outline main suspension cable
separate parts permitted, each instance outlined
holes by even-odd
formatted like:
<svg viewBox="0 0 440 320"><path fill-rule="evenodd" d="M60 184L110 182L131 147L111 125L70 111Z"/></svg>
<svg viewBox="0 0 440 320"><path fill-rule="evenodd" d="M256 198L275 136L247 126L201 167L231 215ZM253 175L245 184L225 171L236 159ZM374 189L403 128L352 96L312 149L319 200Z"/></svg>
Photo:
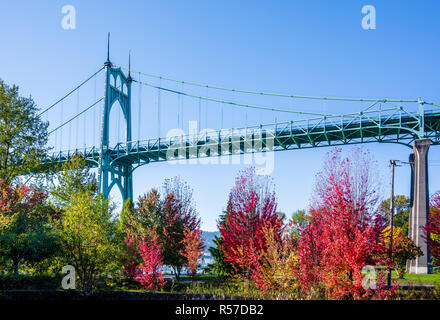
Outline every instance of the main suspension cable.
<svg viewBox="0 0 440 320"><path fill-rule="evenodd" d="M175 90L154 85L149 83L133 80L133 81L141 83L142 85L161 90L173 93L178 95L178 97L185 96L197 99L224 104L247 108L258 109L262 110L280 112L298 114L312 115L323 116L332 116L327 114L308 112L296 111L284 109L267 107L263 106L258 106L246 104L238 103L230 101L220 100L212 98L204 97L183 92Z"/></svg>
<svg viewBox="0 0 440 320"><path fill-rule="evenodd" d="M386 99L375 99L353 98L329 97L310 96L302 95L296 95L279 93L244 90L224 87L211 85L188 81L174 79L172 78L155 75L138 71L132 71L149 77L168 81L178 83L194 86L202 87L210 89L225 91L257 95L264 96L271 96L298 99L320 100L337 101L367 102L380 102L403 103L415 103L420 101L418 100L408 100ZM121 67L123 70L129 70L125 67Z"/></svg>
<svg viewBox="0 0 440 320"><path fill-rule="evenodd" d="M74 92L81 87L91 79L104 69L104 66L97 71L81 83L68 93L51 105L38 114L38 116L40 116L51 109L60 102L62 101L69 96Z"/></svg>

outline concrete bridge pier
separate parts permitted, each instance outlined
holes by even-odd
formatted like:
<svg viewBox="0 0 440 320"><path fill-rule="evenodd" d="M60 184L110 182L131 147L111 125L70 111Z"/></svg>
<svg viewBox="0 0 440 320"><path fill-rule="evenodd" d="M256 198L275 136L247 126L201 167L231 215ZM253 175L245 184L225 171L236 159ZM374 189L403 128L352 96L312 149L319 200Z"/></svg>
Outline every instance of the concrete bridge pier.
<svg viewBox="0 0 440 320"><path fill-rule="evenodd" d="M413 240L416 245L420 247L424 255L408 262L407 270L409 273L420 274L424 274L431 273L430 260L430 253L425 240L423 237L424 234L423 229L427 222L429 211L428 167L428 151L431 144L431 139L419 139L414 141L413 149L414 153L410 155L411 173L410 218L409 216L409 237Z"/></svg>

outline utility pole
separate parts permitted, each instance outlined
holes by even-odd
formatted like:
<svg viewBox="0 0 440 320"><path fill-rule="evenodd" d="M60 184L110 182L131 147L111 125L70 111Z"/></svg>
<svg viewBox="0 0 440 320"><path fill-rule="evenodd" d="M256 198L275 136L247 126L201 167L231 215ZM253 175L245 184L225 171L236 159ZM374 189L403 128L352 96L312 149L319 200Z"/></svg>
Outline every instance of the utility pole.
<svg viewBox="0 0 440 320"><path fill-rule="evenodd" d="M390 160L391 168L391 188L390 209L390 214L389 235L389 250L388 254L389 258L388 265L388 287L391 287L391 281L392 261L393 239L393 224L394 202L394 172L396 164L396 160Z"/></svg>

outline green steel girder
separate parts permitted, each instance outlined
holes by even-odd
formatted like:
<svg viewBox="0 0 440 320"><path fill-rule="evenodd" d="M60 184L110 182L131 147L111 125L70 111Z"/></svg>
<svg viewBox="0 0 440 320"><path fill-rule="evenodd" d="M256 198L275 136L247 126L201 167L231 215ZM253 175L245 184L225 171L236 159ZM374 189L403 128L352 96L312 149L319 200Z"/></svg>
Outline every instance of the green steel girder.
<svg viewBox="0 0 440 320"><path fill-rule="evenodd" d="M312 119L239 129L223 130L207 135L154 139L117 144L114 148L107 148L106 155L108 160L109 172L118 165L127 168L124 172L133 172L135 167L146 163L213 156L240 154L258 152L288 150L350 144L378 142L383 143L399 143L411 147L414 140L421 138L418 134L419 130L419 114L406 112L401 108L384 110L372 111L365 115L360 114L355 118L351 115L333 116L339 120L330 121L329 116L324 119ZM429 137L435 145L440 144L440 112L430 112L424 114L424 137ZM95 147L76 151L83 154L92 167L97 167L101 158L100 150ZM75 151L54 153L46 160L52 163L62 163L69 160ZM307 123L303 128L300 122ZM114 175L122 173L114 171Z"/></svg>

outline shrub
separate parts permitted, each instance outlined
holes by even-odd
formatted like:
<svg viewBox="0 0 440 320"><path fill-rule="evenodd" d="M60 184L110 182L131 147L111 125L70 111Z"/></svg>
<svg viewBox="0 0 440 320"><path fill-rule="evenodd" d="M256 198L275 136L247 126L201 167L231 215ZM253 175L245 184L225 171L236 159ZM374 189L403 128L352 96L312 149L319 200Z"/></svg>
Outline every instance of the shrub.
<svg viewBox="0 0 440 320"><path fill-rule="evenodd" d="M63 275L49 276L51 275L38 275L34 276L19 274L7 274L5 275L0 275L0 290L39 290L56 289L60 288L61 282Z"/></svg>

